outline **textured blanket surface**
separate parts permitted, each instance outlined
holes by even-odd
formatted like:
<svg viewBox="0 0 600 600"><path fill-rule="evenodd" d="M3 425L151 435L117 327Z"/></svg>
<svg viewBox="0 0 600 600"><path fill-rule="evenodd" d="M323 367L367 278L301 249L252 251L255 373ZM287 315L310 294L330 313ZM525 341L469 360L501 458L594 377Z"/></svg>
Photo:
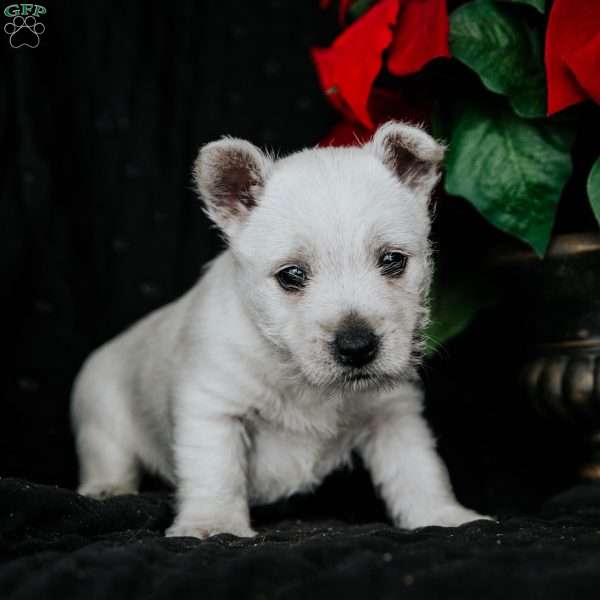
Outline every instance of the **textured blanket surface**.
<svg viewBox="0 0 600 600"><path fill-rule="evenodd" d="M280 598L396 598L559 599L599 598L600 589L600 484L579 485L547 501L536 515L505 517L498 523L478 522L451 529L431 527L416 531L397 530L384 522L351 523L329 520L275 520L272 513L257 511L253 518L260 534L250 541L222 535L205 541L188 538L163 538L163 531L172 517L171 496L162 492L97 501L81 497L72 491L13 479L0 479L0 599L91 599Z"/></svg>

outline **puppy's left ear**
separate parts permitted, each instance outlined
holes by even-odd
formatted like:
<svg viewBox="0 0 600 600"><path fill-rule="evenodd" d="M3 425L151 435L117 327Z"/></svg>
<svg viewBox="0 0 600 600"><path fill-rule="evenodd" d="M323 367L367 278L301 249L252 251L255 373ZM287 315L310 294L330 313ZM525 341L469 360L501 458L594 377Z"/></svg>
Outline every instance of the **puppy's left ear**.
<svg viewBox="0 0 600 600"><path fill-rule="evenodd" d="M271 159L258 148L249 142L239 139L226 137L218 141L207 144L201 148L193 168L193 180L206 208L206 212L216 225L229 237L233 235L258 203L265 183L266 177L273 163Z"/></svg>
<svg viewBox="0 0 600 600"><path fill-rule="evenodd" d="M378 128L369 144L370 148L383 163L390 168L399 179L420 195L430 195L440 177L440 169L446 147L437 142L428 134L420 128L400 122L389 121Z"/></svg>

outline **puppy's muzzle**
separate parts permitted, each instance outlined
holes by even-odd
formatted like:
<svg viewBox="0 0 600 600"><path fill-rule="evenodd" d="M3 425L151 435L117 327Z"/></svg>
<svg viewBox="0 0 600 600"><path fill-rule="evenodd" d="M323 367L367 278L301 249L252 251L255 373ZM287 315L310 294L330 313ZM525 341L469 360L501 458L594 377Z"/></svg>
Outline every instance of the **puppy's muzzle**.
<svg viewBox="0 0 600 600"><path fill-rule="evenodd" d="M338 363L344 366L358 368L362 367L372 362L378 353L379 345L379 338L367 324L361 321L351 321L342 325L338 330L334 338L333 347L335 357Z"/></svg>

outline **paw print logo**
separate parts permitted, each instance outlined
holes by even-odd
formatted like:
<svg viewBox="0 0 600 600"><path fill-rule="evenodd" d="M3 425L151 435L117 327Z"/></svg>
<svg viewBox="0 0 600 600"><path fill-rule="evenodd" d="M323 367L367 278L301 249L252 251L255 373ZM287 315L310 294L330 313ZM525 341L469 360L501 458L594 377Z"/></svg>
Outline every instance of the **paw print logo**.
<svg viewBox="0 0 600 600"><path fill-rule="evenodd" d="M38 22L35 16L29 15L25 17L17 15L12 20L5 24L4 29L5 33L9 35L9 40L11 47L15 49L25 46L31 48L35 48L39 46L40 40L40 35L44 33L45 27L42 22Z"/></svg>

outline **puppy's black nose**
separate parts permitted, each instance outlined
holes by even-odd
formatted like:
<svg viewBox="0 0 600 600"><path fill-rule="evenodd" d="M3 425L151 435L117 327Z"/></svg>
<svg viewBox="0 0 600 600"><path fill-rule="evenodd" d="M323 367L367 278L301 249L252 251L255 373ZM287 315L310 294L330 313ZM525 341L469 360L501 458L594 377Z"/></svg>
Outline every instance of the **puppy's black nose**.
<svg viewBox="0 0 600 600"><path fill-rule="evenodd" d="M372 331L368 325L361 322L351 322L341 327L336 334L334 341L335 356L338 362L344 366L361 367L371 362L375 357L377 353L379 345L379 340L376 334Z"/></svg>

